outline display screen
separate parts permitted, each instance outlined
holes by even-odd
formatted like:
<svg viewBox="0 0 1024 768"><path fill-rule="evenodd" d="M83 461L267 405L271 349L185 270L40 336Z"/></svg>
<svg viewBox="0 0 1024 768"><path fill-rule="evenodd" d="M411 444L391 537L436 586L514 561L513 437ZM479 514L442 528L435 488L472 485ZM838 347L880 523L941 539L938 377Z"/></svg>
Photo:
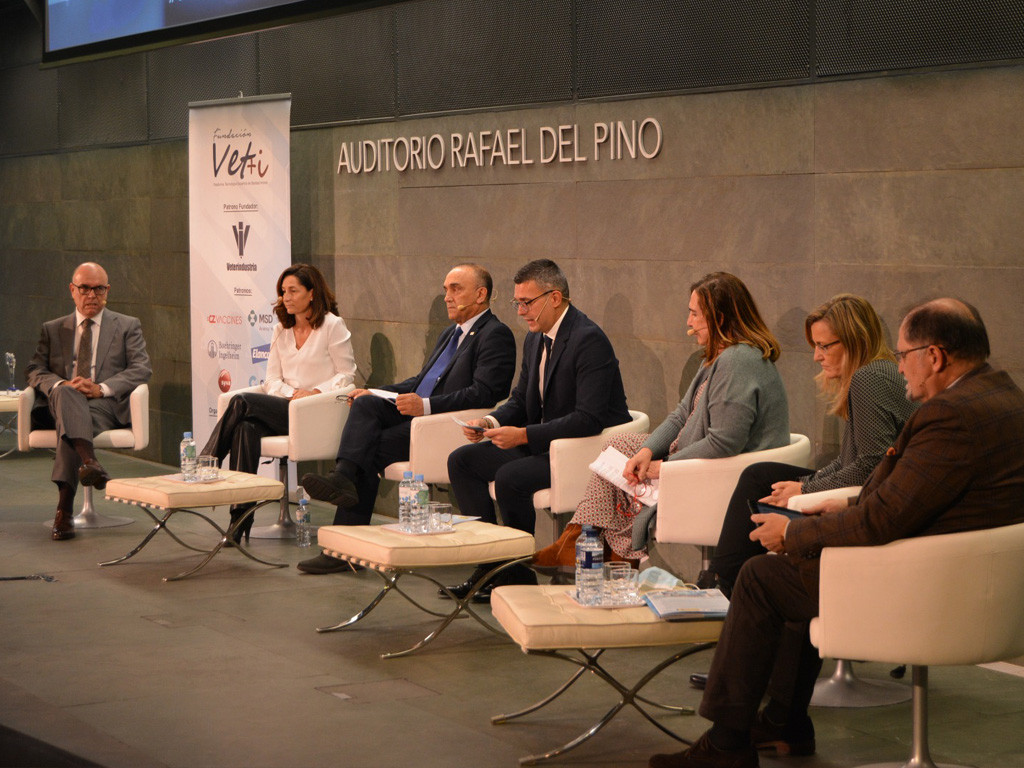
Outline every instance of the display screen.
<svg viewBox="0 0 1024 768"><path fill-rule="evenodd" d="M53 61L99 54L109 54L144 45L168 44L187 39L226 33L243 26L280 23L298 14L329 8L340 8L357 4L351 1L330 3L323 0L46 0L43 61Z"/></svg>

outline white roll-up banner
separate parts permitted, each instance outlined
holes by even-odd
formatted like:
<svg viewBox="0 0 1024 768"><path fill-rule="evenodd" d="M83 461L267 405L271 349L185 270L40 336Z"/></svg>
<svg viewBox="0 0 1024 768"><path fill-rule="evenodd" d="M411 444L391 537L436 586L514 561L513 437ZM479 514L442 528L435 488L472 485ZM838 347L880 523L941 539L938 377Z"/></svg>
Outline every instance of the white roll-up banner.
<svg viewBox="0 0 1024 768"><path fill-rule="evenodd" d="M205 444L217 419L217 398L222 392L261 384L265 377L272 330L278 320L271 309L276 299L276 280L291 261L290 224L290 94L195 103L189 104L189 182L192 397L192 430L199 448Z"/></svg>

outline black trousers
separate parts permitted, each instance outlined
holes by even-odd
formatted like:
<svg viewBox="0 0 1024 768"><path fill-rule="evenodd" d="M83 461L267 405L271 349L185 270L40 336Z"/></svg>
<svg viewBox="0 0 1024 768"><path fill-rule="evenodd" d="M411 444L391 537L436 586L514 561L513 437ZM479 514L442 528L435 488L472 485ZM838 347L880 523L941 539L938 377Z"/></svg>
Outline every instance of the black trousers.
<svg viewBox="0 0 1024 768"><path fill-rule="evenodd" d="M342 435L337 456L338 460L347 460L360 467L356 483L358 502L354 507L337 507L334 525L361 525L370 523L380 483L379 473L392 463L408 460L411 425L411 417L400 414L393 402L371 395L365 395L353 400Z"/></svg>
<svg viewBox="0 0 1024 768"><path fill-rule="evenodd" d="M260 456L260 445L262 437L288 434L288 399L260 393L242 393L232 398L224 414L215 426L206 446L202 449L201 453L216 456L220 465L230 452L229 469L255 474L258 468Z"/></svg>
<svg viewBox="0 0 1024 768"><path fill-rule="evenodd" d="M535 527L534 493L550 486L550 461L547 453L533 455L525 446L502 450L489 441L462 446L448 456L448 471L452 489L462 514L478 516L485 522L497 523L494 505L489 493L488 484L494 480L498 505L505 525L533 534Z"/></svg>
<svg viewBox="0 0 1024 768"><path fill-rule="evenodd" d="M718 575L720 585L727 591L732 588L744 563L751 558L765 552L764 547L758 542L750 540L749 535L755 527L751 521L748 500L762 498L771 493L773 483L783 481L793 481L810 473L808 469L775 462L760 462L747 467L741 474L729 503L718 543L709 569Z"/></svg>
<svg viewBox="0 0 1024 768"><path fill-rule="evenodd" d="M817 595L810 595L802 582L797 568L788 557L763 554L749 560L741 570L732 595L730 606L714 656L700 710L702 716L714 722L736 730L746 731L750 729L765 692L780 703L789 705L788 722L795 723L805 718L822 661L809 639L808 624L818 613Z"/></svg>

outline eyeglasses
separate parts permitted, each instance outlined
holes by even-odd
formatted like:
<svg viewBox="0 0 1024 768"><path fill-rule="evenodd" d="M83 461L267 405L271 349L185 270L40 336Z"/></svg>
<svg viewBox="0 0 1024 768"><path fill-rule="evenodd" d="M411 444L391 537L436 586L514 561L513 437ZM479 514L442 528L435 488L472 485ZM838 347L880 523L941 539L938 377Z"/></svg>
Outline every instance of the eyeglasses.
<svg viewBox="0 0 1024 768"><path fill-rule="evenodd" d="M824 352L837 344L839 344L841 340L838 339L831 342L823 344L819 343L814 344L815 349Z"/></svg>
<svg viewBox="0 0 1024 768"><path fill-rule="evenodd" d="M520 309L527 310L533 303L547 295L552 293L555 289L551 289L529 300L523 300L511 299L510 304L515 311L519 311Z"/></svg>
<svg viewBox="0 0 1024 768"><path fill-rule="evenodd" d="M105 286L101 286L79 285L72 283L72 286L78 290L78 292L84 296L91 295L95 295L99 297L106 295L109 289L109 285Z"/></svg>
<svg viewBox="0 0 1024 768"><path fill-rule="evenodd" d="M935 345L939 349L945 351L944 347L937 345L927 344L903 351L895 350L894 354L898 362L904 362L907 355L913 352L923 350Z"/></svg>

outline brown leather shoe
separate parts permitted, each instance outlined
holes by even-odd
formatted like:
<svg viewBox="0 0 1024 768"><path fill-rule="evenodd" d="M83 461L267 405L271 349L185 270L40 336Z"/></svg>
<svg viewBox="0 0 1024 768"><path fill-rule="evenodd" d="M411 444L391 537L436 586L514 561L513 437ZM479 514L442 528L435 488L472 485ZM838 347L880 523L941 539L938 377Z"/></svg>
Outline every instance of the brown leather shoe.
<svg viewBox="0 0 1024 768"><path fill-rule="evenodd" d="M757 752L752 745L742 750L732 751L719 750L711 744L706 732L688 749L679 753L653 755L648 762L649 768L758 768L759 764Z"/></svg>
<svg viewBox="0 0 1024 768"><path fill-rule="evenodd" d="M51 533L52 539L56 541L72 539L75 535L72 513L63 511L58 508L55 518Z"/></svg>
<svg viewBox="0 0 1024 768"><path fill-rule="evenodd" d="M79 482L84 486L91 486L100 490L104 489L111 477L98 461L90 460L83 463L78 470Z"/></svg>
<svg viewBox="0 0 1024 768"><path fill-rule="evenodd" d="M639 569L639 560L624 558L615 553L605 541L604 546L604 556L603 561L604 563L615 562L624 562L629 563L634 570Z"/></svg>
<svg viewBox="0 0 1024 768"><path fill-rule="evenodd" d="M583 527L579 524L569 523L559 539L552 544L534 553L532 563L535 566L548 568L559 567L575 567L575 545Z"/></svg>

